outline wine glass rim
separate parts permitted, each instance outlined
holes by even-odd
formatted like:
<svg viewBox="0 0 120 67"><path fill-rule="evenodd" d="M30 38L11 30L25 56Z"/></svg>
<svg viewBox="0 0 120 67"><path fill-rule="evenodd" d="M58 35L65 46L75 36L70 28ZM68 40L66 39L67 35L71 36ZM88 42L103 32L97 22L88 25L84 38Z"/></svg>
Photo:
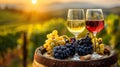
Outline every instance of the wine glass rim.
<svg viewBox="0 0 120 67"><path fill-rule="evenodd" d="M102 15L103 18L99 20L104 20L103 12L102 9L87 9L86 14L87 17L89 11L100 11Z"/></svg>
<svg viewBox="0 0 120 67"><path fill-rule="evenodd" d="M76 8L74 9L67 9L70 10L85 10L81 8Z"/></svg>
<svg viewBox="0 0 120 67"><path fill-rule="evenodd" d="M98 10L102 11L102 9L86 9L89 10Z"/></svg>

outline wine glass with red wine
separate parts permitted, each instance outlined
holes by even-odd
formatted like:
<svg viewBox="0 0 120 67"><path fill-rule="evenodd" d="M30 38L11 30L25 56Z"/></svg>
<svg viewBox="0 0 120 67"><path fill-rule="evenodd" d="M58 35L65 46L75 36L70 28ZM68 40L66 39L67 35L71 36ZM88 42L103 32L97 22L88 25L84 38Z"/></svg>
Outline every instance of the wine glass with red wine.
<svg viewBox="0 0 120 67"><path fill-rule="evenodd" d="M103 14L102 9L87 9L86 16L86 27L89 32L93 33L94 39L94 45L95 43L94 47L96 53L96 34L101 31L104 27L104 18Z"/></svg>

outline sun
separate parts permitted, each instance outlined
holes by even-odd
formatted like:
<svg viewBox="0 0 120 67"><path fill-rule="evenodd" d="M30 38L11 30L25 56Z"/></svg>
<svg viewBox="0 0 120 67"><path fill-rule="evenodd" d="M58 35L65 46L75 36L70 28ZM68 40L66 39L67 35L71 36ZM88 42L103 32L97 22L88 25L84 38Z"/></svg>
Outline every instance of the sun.
<svg viewBox="0 0 120 67"><path fill-rule="evenodd" d="M36 4L37 2L37 0L32 0L32 4Z"/></svg>

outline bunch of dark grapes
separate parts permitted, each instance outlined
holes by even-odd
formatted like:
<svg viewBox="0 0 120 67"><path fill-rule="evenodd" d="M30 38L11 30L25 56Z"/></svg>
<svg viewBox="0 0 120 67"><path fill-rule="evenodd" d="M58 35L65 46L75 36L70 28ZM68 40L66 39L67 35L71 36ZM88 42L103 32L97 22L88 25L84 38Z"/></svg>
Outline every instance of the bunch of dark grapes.
<svg viewBox="0 0 120 67"><path fill-rule="evenodd" d="M75 46L71 44L67 43L66 44L65 46L58 46L54 47L53 52L54 57L58 59L64 59L70 56L73 56L75 53Z"/></svg>
<svg viewBox="0 0 120 67"><path fill-rule="evenodd" d="M78 55L83 56L83 55L92 54L93 50L92 42L90 37L87 35L86 37L81 39L77 40L76 53L77 51Z"/></svg>

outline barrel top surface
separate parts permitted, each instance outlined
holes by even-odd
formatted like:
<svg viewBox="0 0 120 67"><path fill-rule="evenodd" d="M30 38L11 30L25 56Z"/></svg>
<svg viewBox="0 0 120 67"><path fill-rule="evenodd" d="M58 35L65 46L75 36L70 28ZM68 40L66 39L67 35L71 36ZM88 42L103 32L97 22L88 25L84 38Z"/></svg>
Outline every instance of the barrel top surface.
<svg viewBox="0 0 120 67"><path fill-rule="evenodd" d="M117 55L115 51L111 51L111 53L108 57L104 58L102 58L94 60L66 60L68 59L62 60L53 58L47 57L42 54L40 49L42 48L38 47L35 52L34 56L34 60L40 64L42 64L48 67L80 67L78 66L85 67L110 67L108 66L112 65L117 62L118 58L117 59Z"/></svg>

